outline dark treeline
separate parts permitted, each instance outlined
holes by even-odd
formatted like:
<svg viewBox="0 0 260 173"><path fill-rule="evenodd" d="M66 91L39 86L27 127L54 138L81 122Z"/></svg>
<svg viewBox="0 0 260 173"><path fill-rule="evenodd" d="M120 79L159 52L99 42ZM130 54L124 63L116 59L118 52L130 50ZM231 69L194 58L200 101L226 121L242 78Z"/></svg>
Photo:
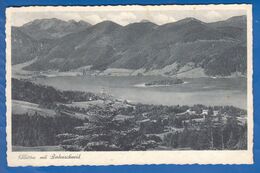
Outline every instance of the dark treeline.
<svg viewBox="0 0 260 173"><path fill-rule="evenodd" d="M166 146L173 148L186 148L196 150L208 150L212 149L219 150L243 150L247 149L247 125L239 125L235 118L229 118L227 123L214 125L209 122L209 121L204 123L200 125L198 129L190 129L185 127L183 131L173 133L169 133L165 135L163 141Z"/></svg>
<svg viewBox="0 0 260 173"><path fill-rule="evenodd" d="M39 115L38 116L36 111L35 115L31 115L25 114L20 115L12 114L12 145L25 146L37 146L54 145L58 145L56 138L57 134L69 132L73 132L75 126L83 125L83 121L79 119L64 115L57 116L53 117L47 117Z"/></svg>
<svg viewBox="0 0 260 173"><path fill-rule="evenodd" d="M76 91L61 91L49 86L38 85L28 81L22 80L12 79L12 99L26 101L39 104L45 105L52 104L57 102L62 103L69 103L75 101L83 101L94 100L99 99L99 97L93 93Z"/></svg>

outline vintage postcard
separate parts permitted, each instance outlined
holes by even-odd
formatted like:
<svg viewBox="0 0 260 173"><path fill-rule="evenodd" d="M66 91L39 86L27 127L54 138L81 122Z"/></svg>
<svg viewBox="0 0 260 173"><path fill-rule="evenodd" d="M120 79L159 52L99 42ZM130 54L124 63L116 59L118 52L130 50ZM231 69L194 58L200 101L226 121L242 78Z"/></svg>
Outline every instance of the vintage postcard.
<svg viewBox="0 0 260 173"><path fill-rule="evenodd" d="M7 158L9 166L92 165L166 164L253 164L253 105L252 82L252 5L164 5L162 6L118 6L68 7L64 6L54 7L11 7L6 10L6 75L7 85L6 89L7 123Z"/></svg>

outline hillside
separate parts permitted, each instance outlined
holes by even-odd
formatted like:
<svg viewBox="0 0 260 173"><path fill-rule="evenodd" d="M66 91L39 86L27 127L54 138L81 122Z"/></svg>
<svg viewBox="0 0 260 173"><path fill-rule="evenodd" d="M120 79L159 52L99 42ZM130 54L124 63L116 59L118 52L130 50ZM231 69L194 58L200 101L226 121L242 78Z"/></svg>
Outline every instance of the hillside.
<svg viewBox="0 0 260 173"><path fill-rule="evenodd" d="M11 45L12 61L12 65L27 62L39 57L48 53L48 52L52 47L55 41L56 40L50 40L46 39L42 40L36 40L22 31L21 28L17 27L12 27L11 32Z"/></svg>
<svg viewBox="0 0 260 173"><path fill-rule="evenodd" d="M51 70L68 71L90 65L92 70L97 70L101 71L109 69L127 69L137 71L144 74L153 71L163 71L163 75L175 75L185 70L202 69L204 74L212 76L228 76L234 73L246 74L246 16L236 16L223 21L211 23L205 23L193 18L186 18L177 22L158 25L148 21L137 23L133 23L126 26L122 26L110 21L105 21L92 26L86 24L82 24L75 29L76 25L65 27L59 22L55 25L56 19L48 19L51 26L50 28L58 28L62 25L63 30L57 29L50 40L42 39L49 37L46 31L42 25L45 21L37 20L29 23L19 28L19 32L11 30L17 34L12 34L12 40L16 40L21 37L26 41L20 42L13 42L12 56L13 64L24 62L29 60L36 56L38 57L37 61L25 68L27 70ZM43 40L46 42L45 46L41 46L46 51L30 51L36 49ZM31 30L37 31L36 35Z"/></svg>

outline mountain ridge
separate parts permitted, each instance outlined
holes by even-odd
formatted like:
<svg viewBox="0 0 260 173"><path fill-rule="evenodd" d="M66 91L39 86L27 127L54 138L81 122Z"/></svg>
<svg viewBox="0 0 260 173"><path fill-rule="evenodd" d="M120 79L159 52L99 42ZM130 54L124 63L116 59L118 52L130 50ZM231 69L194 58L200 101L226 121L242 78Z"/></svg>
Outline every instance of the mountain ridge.
<svg viewBox="0 0 260 173"><path fill-rule="evenodd" d="M207 75L213 76L217 75L224 76L228 76L235 72L246 73L246 20L245 16L236 16L223 21L211 23L206 23L194 18L188 18L175 22L162 25L157 25L149 21L133 23L123 26L111 21L104 21L95 25L88 26L84 28L57 38L53 38L46 42L45 51L37 51L32 55L30 51L26 51L31 57L35 56L39 57L37 61L26 68L26 70L51 70L68 71L85 66L91 66L93 70L97 70L102 71L111 68L121 68L148 71L164 68L172 64L177 64L176 67L168 70L167 74L175 75L181 69L189 64L190 68L202 68ZM12 49L12 64L24 62L19 59L19 51L23 47L17 43L13 42L16 49ZM42 46L43 39L34 39L32 33L30 36L23 26L18 28L20 32L27 33L28 37L23 39L30 39ZM17 31L12 30L12 33L18 32L18 35L23 35ZM15 36L11 38L14 40L19 36ZM31 60L29 57L23 61Z"/></svg>
<svg viewBox="0 0 260 173"><path fill-rule="evenodd" d="M37 40L46 39L55 39L60 38L68 34L81 31L91 26L92 25L82 20L77 22L74 20L64 21L56 18L52 18L50 19L37 19L27 23L19 27L22 31L28 35L30 35L33 39Z"/></svg>

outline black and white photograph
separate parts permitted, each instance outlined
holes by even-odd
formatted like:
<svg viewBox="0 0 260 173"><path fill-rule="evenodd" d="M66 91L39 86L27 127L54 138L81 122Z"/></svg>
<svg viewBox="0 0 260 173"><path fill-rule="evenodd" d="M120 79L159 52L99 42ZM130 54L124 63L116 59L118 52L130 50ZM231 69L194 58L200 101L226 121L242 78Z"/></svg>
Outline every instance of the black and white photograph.
<svg viewBox="0 0 260 173"><path fill-rule="evenodd" d="M176 8L176 6L165 8L148 8L140 6L123 8L109 6L76 10L64 7L63 10L45 8L38 10L32 7L28 10L13 10L8 21L10 29L9 33L10 75L10 109L9 136L12 153L43 152L96 152L143 151L141 152L174 151L247 151L251 149L252 127L252 72L251 41L248 34L251 30L249 23L250 15L247 8L194 8Z"/></svg>

